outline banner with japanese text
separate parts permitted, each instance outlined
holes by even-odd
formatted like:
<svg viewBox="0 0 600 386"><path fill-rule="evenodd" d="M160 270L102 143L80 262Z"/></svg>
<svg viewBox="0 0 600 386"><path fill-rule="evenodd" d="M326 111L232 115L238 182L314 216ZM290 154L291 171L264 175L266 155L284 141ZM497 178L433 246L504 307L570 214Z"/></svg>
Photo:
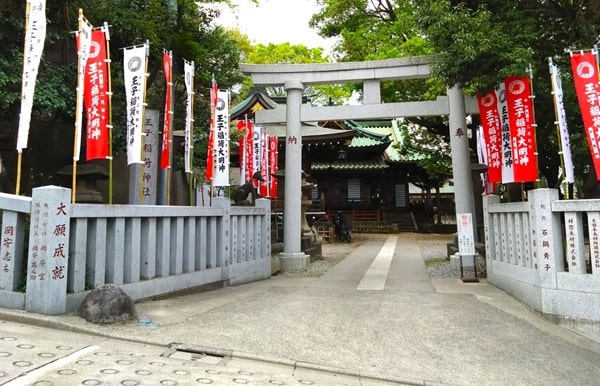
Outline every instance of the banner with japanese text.
<svg viewBox="0 0 600 386"><path fill-rule="evenodd" d="M508 108L506 101L506 96L505 83L501 82L497 88L496 93L498 104L498 111L500 116L500 120L502 137L502 183L510 183L514 182L514 176L511 139L510 124Z"/></svg>
<svg viewBox="0 0 600 386"><path fill-rule="evenodd" d="M278 140L277 136L271 136L269 139L269 148L270 146L269 155L269 168L270 172L268 176L269 186L269 192L268 197L273 198L277 198L277 178L273 176L278 170Z"/></svg>
<svg viewBox="0 0 600 386"><path fill-rule="evenodd" d="M73 159L78 162L80 158L81 144L82 122L85 90L86 86L85 81L87 69L87 63L90 55L92 42L92 26L83 16L80 11L79 29L77 33L78 63L77 84L76 113L75 121L74 150Z"/></svg>
<svg viewBox="0 0 600 386"><path fill-rule="evenodd" d="M247 137L252 128L252 122L247 120L237 122L237 129L241 136L238 141L238 158L240 170L239 185L244 185L249 178L247 176L247 145Z"/></svg>
<svg viewBox="0 0 600 386"><path fill-rule="evenodd" d="M165 92L164 115L162 137L161 157L160 164L161 169L166 169L171 167L171 150L172 136L171 132L172 116L173 113L171 104L172 102L173 87L172 78L172 52L163 51L163 69L165 80Z"/></svg>
<svg viewBox="0 0 600 386"><path fill-rule="evenodd" d="M514 182L532 182L538 180L538 170L535 135L535 122L530 79L527 77L521 77L513 76L505 79L506 95L509 117L513 160Z"/></svg>
<svg viewBox="0 0 600 386"><path fill-rule="evenodd" d="M247 133L245 139L245 181L250 181L254 172L254 150L253 152L254 146L254 142L253 140L254 136L254 132L257 128L253 123L247 127Z"/></svg>
<svg viewBox="0 0 600 386"><path fill-rule="evenodd" d="M109 157L109 140L108 115L109 111L108 86L108 70L106 46L106 35L104 29L91 31L91 43L90 50L85 69L84 86L84 104L85 108L87 125L86 136L86 160L99 159L105 159Z"/></svg>
<svg viewBox="0 0 600 386"><path fill-rule="evenodd" d="M23 58L21 106L19 120L17 140L17 149L19 153L25 148L27 148L35 87L40 62L43 51L46 34L46 0L36 0L34 1L28 1L29 14L27 20Z"/></svg>
<svg viewBox="0 0 600 386"><path fill-rule="evenodd" d="M215 127L216 106L218 94L218 89L216 81L213 78L212 83L212 87L210 91L211 117L210 115L209 134L207 154L206 175L206 180L209 181L213 180L214 174L214 149Z"/></svg>
<svg viewBox="0 0 600 386"><path fill-rule="evenodd" d="M498 110L498 105L496 93L493 89L483 95L479 94L477 98L483 135L485 140L485 158L488 169L487 173L488 182L492 184L502 182L502 131L500 117Z"/></svg>
<svg viewBox="0 0 600 386"><path fill-rule="evenodd" d="M549 60L549 64L555 109L556 123L558 125L562 159L564 168L564 178L567 183L574 183L575 179L574 174L574 168L570 143L570 137L567 124L566 113L564 108L562 83L559 68L553 63L551 57Z"/></svg>
<svg viewBox="0 0 600 386"><path fill-rule="evenodd" d="M584 53L571 53L571 64L576 92L578 97L579 105L591 155L598 180L600 180L600 94L599 78L597 69L596 52L588 52Z"/></svg>
<svg viewBox="0 0 600 386"><path fill-rule="evenodd" d="M194 67L194 63L184 60L184 77L187 97L186 100L186 109L185 132L184 166L185 172L190 174L192 171L193 137L193 93Z"/></svg>
<svg viewBox="0 0 600 386"><path fill-rule="evenodd" d="M252 157L252 161L249 167L249 172L251 178L256 172L260 172L262 152L261 151L262 145L261 141L263 129L261 126L254 125L252 133L251 144ZM256 188L258 188L258 181L253 180L253 183Z"/></svg>
<svg viewBox="0 0 600 386"><path fill-rule="evenodd" d="M143 163L142 156L143 116L144 100L146 81L145 67L147 51L147 46L145 45L124 49L124 82L126 97L126 112L127 116L126 133L127 161L128 165L136 163Z"/></svg>
<svg viewBox="0 0 600 386"><path fill-rule="evenodd" d="M269 186L268 186L270 178L270 167L269 163L270 159L269 153L270 149L269 142L269 135L265 129L261 134L261 152L260 173L263 179L264 180L259 183L259 187L258 191L261 197L269 197Z"/></svg>
<svg viewBox="0 0 600 386"><path fill-rule="evenodd" d="M219 90L217 94L217 100L215 108L215 121L214 144L214 176L213 181L215 186L229 186L229 100L229 91Z"/></svg>

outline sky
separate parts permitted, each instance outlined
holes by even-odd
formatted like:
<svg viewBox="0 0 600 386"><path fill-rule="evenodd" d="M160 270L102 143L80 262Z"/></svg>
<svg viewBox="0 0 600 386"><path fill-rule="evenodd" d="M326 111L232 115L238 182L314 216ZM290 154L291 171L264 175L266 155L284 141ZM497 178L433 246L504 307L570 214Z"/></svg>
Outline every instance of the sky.
<svg viewBox="0 0 600 386"><path fill-rule="evenodd" d="M309 27L308 23L311 16L319 10L315 0L259 0L259 6L254 5L251 0L233 0L239 7L233 12L228 9L222 9L222 14L218 21L221 25L229 27L236 27L248 36L252 42L266 44L271 43L278 44L288 42L292 44L303 44L310 48L322 47L326 53L330 53L333 43L333 39L324 39L318 36L317 32Z"/></svg>

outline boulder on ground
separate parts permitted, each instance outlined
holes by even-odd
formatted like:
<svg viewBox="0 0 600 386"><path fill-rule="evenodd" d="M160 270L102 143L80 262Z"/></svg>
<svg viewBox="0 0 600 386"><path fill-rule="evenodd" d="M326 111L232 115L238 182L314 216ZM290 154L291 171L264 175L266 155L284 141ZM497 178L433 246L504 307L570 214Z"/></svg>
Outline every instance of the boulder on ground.
<svg viewBox="0 0 600 386"><path fill-rule="evenodd" d="M133 300L120 288L113 284L106 284L96 288L86 296L80 305L78 311L79 316L92 323L105 324L130 320L137 318L137 314Z"/></svg>

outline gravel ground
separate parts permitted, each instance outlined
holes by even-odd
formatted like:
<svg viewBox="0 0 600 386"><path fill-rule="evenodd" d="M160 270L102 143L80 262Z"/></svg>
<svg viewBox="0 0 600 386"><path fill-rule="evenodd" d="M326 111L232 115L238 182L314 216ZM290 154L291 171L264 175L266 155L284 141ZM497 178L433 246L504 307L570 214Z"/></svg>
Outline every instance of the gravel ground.
<svg viewBox="0 0 600 386"><path fill-rule="evenodd" d="M452 241L453 236L448 234L417 234L409 233L402 236L405 237L413 237L418 238L421 252L430 276L434 278L456 278L460 277L460 272L453 267L448 259L446 261L446 244ZM352 243L343 243L339 241L322 244L322 258L314 261L305 269L287 272L277 274L286 277L318 277L324 274L330 268L334 266L341 261L355 249L369 238L385 238L389 235L381 234L358 234L354 233Z"/></svg>

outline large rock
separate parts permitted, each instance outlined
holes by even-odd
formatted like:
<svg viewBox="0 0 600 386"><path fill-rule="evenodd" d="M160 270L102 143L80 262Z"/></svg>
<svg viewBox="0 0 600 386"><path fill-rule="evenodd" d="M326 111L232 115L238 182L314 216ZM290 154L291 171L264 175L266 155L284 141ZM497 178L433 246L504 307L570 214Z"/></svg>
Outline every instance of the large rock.
<svg viewBox="0 0 600 386"><path fill-rule="evenodd" d="M89 293L84 299L80 305L78 311L79 316L83 318L89 322L103 324L126 321L137 318L137 314L133 300L122 290L117 286L113 284L107 284L98 287Z"/></svg>

